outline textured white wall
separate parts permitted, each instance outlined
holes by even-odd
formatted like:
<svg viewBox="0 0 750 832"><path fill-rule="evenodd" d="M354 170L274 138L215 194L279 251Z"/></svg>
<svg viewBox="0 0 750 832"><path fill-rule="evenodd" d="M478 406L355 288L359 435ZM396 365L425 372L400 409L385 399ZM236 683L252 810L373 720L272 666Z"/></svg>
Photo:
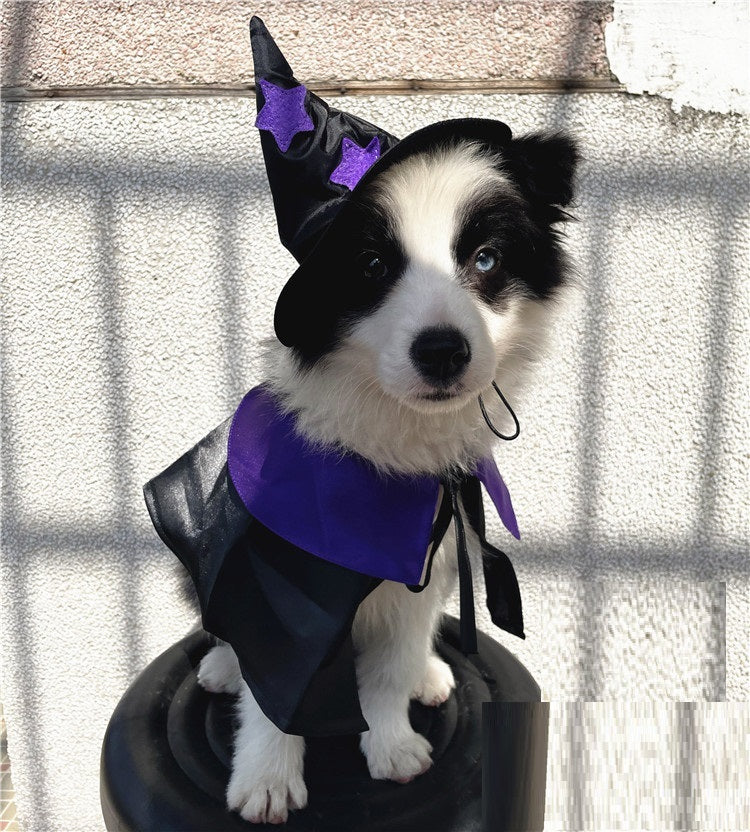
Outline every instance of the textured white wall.
<svg viewBox="0 0 750 832"><path fill-rule="evenodd" d="M611 70L630 92L660 95L672 100L674 108L678 111L685 106L717 112L750 114L750 68L748 64L748 50L750 46L750 8L745 0L692 0L683 3L646 0L614 0L614 20L605 27L605 44Z"/></svg>
<svg viewBox="0 0 750 832"><path fill-rule="evenodd" d="M20 811L27 830L100 829L97 755L109 715L131 678L189 627L189 616L176 597L170 556L150 527L139 486L223 419L258 378L257 343L271 332L274 298L294 263L278 242L249 100L206 99L129 102L47 102L4 106L3 472L4 506L1 613L3 692ZM516 544L494 523L491 536L507 548L519 572L528 627L526 642L500 636L528 665L550 699L746 700L750 691L747 459L749 350L747 125L737 117L672 113L665 101L616 95L580 96L475 96L350 99L343 105L399 134L448 115L488 115L505 119L517 131L565 126L581 138L584 156L578 204L566 234L578 263L581 293L561 318L554 345L520 411L522 438L498 451L499 463L513 493L523 537ZM677 794L652 795L634 817L629 780L605 790L601 780L568 770L580 739L561 715L551 724L549 828L600 828L607 818L618 828L638 826L638 817L669 819ZM701 792L692 814L707 828L737 828L738 813L726 821L728 794ZM620 742L606 720L596 723L602 744ZM637 743L618 747L634 767L644 749ZM658 740L675 748L667 728Z"/></svg>

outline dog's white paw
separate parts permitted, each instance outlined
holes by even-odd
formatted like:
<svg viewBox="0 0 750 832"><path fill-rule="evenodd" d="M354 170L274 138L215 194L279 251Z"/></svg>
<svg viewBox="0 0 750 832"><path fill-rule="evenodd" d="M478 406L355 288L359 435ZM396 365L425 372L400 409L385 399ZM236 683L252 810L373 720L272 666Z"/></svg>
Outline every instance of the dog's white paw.
<svg viewBox="0 0 750 832"><path fill-rule="evenodd" d="M370 775L374 779L387 779L402 783L407 783L428 770L432 764L431 756L432 746L423 736L413 731L406 735L395 737L391 735L389 739L380 738L376 735L371 736L372 730L362 734L361 748L367 760Z"/></svg>
<svg viewBox="0 0 750 832"><path fill-rule="evenodd" d="M234 768L227 790L227 804L229 809L238 811L243 818L253 823L284 824L287 820L289 810L302 809L307 803L307 791L302 774L302 766L290 766L283 770L279 770L278 766L270 766L265 770L262 761L259 765L245 768L238 766Z"/></svg>
<svg viewBox="0 0 750 832"><path fill-rule="evenodd" d="M428 659L425 673L422 680L412 693L412 697L427 706L437 706L446 702L455 686L455 680L451 669L448 664L433 653Z"/></svg>
<svg viewBox="0 0 750 832"><path fill-rule="evenodd" d="M201 660L198 671L198 682L205 690L215 693L223 693L238 694L241 688L242 680L240 668L235 654L230 646L222 644L212 648Z"/></svg>

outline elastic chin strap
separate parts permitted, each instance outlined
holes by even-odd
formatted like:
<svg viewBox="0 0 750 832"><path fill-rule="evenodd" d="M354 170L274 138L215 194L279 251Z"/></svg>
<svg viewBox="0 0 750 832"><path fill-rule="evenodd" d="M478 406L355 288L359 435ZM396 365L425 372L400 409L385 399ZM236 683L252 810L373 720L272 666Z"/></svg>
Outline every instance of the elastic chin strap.
<svg viewBox="0 0 750 832"><path fill-rule="evenodd" d="M481 394L478 397L479 405L484 419L491 431L498 437L506 441L511 441L517 438L520 433L520 425L515 413L494 380L492 386L510 414L513 419L515 426L515 432L511 435L504 435L492 424L483 401Z"/></svg>

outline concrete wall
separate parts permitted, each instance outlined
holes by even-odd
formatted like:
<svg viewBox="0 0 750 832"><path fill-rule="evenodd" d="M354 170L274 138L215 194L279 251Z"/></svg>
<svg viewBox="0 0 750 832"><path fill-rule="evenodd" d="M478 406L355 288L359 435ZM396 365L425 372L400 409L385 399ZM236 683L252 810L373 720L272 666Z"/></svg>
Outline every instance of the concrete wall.
<svg viewBox="0 0 750 832"><path fill-rule="evenodd" d="M739 117L686 111L676 116L665 101L613 93L560 95L380 95L335 101L399 135L443 117L484 114L505 119L515 131L566 128L580 138L584 155L576 217L565 232L579 275L579 293L562 315L554 344L520 410L522 438L497 453L518 511L522 542L510 542L496 523L490 531L516 563L524 599L527 641L497 636L522 658L552 702L547 829L749 828L750 812L745 794L750 723L746 701L750 692L748 529L748 227L747 124ZM98 804L98 753L108 718L122 691L147 662L184 633L192 621L176 595L170 556L149 525L139 486L224 418L258 377L257 343L271 333L274 300L293 263L277 240L250 97L156 98L125 102L114 93L100 101L62 100L11 102L3 106L3 418L2 687L19 807L26 830L102 829ZM251 8L244 4L121 4L90 13L91 5L20 4L3 6L7 83L15 87L157 83L187 92L193 82L248 82L249 55L240 53ZM342 78L398 78L410 65L418 77L528 80L559 75L602 79L601 23L591 23L593 5L435 3L455 25L457 48L470 57L475 36L517 46L472 66L413 50L445 35L415 2L391 38L377 10L387 4L359 4L356 33L343 38ZM299 71L332 79L332 63L315 44L330 41L312 7L286 3L264 14L281 41L300 12L289 51ZM552 36L524 77L524 56L554 13L585 33L584 43L570 60ZM211 75L225 32L234 63ZM696 713L645 702L717 702ZM170 59L146 59L148 39ZM569 701L614 703L568 709ZM350 6L330 4L337 15L354 14ZM112 56L100 60L108 31Z"/></svg>
<svg viewBox="0 0 750 832"><path fill-rule="evenodd" d="M248 54L248 21L253 13L263 18L301 80L471 79L610 78L603 43L603 23L612 15L610 2L501 3L496 0L434 0L405 3L400 0L358 0L354 2L282 0L223 0L181 3L174 0L89 0L85 3L8 2L2 5L3 53L20 55L3 67L3 85L29 87L141 84L180 85L249 83L252 79L252 62Z"/></svg>
<svg viewBox="0 0 750 832"><path fill-rule="evenodd" d="M630 92L658 94L670 98L676 111L686 106L718 112L750 114L750 72L748 68L747 54L750 41L750 9L744 0L693 0L689 3L646 3L641 0L616 0L613 21L607 25L605 35L607 54L614 72Z"/></svg>

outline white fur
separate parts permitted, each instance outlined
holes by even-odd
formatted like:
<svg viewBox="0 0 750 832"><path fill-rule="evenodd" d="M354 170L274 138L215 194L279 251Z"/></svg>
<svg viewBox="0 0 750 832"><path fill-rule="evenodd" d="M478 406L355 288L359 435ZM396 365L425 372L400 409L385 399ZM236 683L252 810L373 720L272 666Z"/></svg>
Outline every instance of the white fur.
<svg viewBox="0 0 750 832"><path fill-rule="evenodd" d="M239 727L235 736L231 778L227 790L227 804L230 809L238 811L246 820L256 823L280 824L286 822L289 809L302 808L307 804L307 791L303 778L304 738L282 733L262 712L247 686L242 684L238 704Z"/></svg>
<svg viewBox="0 0 750 832"><path fill-rule="evenodd" d="M296 412L298 428L305 436L323 445L353 450L385 471L408 473L440 473L450 466L466 468L491 450L494 439L482 418L476 397L480 392L495 424L507 432L512 423L491 387L492 375L475 391L458 400L431 403L428 409L423 401L410 404L384 392L378 373L378 353L357 334L350 336L323 360L309 370L301 371L293 356L278 343L269 344L265 357L266 376L285 410ZM510 301L510 310L501 316L487 310L479 313L497 348L495 380L511 402L515 402L526 368L539 357L548 330L552 304L519 297Z"/></svg>
<svg viewBox="0 0 750 832"><path fill-rule="evenodd" d="M412 692L424 686L430 672L429 659L432 654L434 636L440 613L455 580L455 553L449 543L440 549L434 560L431 579L426 589L416 595L401 584L384 582L361 604L356 615L352 632L355 646L358 652L357 674L362 710L371 730L362 734L361 744L372 778L407 782L431 766L429 743L411 728L408 717L408 707Z"/></svg>
<svg viewBox="0 0 750 832"><path fill-rule="evenodd" d="M198 674L198 681L205 690L215 693L239 694L243 684L240 667L236 656L230 645L221 643L209 651L200 663Z"/></svg>
<svg viewBox="0 0 750 832"><path fill-rule="evenodd" d="M285 410L296 413L298 428L309 440L344 451L353 450L386 472L440 473L450 466L469 468L476 459L489 453L494 439L482 418L476 397L481 393L496 425L507 430L509 417L491 389L493 379L513 402L525 368L536 356L554 304L512 295L501 312L491 310L458 282L450 245L461 206L490 186L511 188L494 164L470 145L410 159L388 170L377 182L376 197L397 221L398 233L408 259L406 270L385 302L371 315L357 323L336 347L313 366L303 369L289 350L277 343L269 344L265 357L266 378ZM435 631L444 603L455 583L455 553L450 529L434 561L429 586L417 595L401 584L384 581L359 607L353 626L360 704L370 728L360 739L372 778L408 782L431 766L429 742L411 728L407 714L410 697L435 706L446 700L455 684L450 670L433 652ZM263 715L240 676L231 648L223 644L213 649L201 663L199 681L209 690L239 691L238 714L240 719L227 798L229 807L253 822L284 823L289 810L306 804L303 778L304 739L283 734ZM452 399L438 403L420 398L426 388L409 359L409 346L420 329L441 324L457 327L470 342L472 357Z"/></svg>
<svg viewBox="0 0 750 832"><path fill-rule="evenodd" d="M461 209L490 190L506 190L514 195L515 190L509 180L502 174L496 157L488 154L477 145L468 143L450 148L413 156L385 171L372 185L373 196L398 223L398 237L411 259L433 269L452 280L455 265L450 246Z"/></svg>
<svg viewBox="0 0 750 832"><path fill-rule="evenodd" d="M416 699L426 706L437 706L446 702L455 686L455 680L451 668L434 653L428 655L426 670L416 688L412 691L411 698Z"/></svg>

